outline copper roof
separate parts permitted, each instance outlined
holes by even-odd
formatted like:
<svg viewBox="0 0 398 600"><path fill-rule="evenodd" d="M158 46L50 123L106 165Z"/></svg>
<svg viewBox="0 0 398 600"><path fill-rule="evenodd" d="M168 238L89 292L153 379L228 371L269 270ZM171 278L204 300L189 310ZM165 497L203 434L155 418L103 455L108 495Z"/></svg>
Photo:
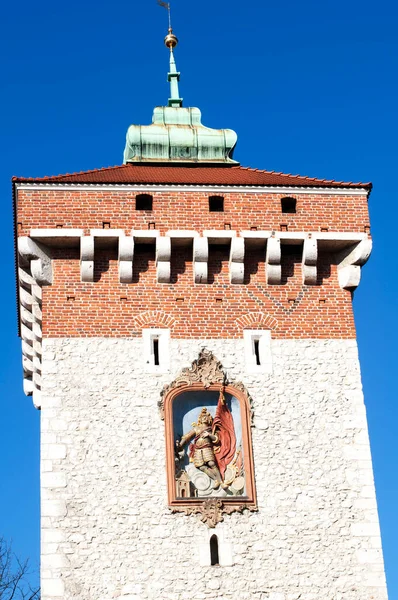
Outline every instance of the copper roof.
<svg viewBox="0 0 398 600"><path fill-rule="evenodd" d="M38 183L115 184L169 184L192 185L275 186L305 186L339 188L365 188L369 190L373 187L371 183L357 183L320 179L271 171L253 169L239 166L219 167L193 165L187 166L141 165L128 164L82 172L37 178L13 177L13 183Z"/></svg>

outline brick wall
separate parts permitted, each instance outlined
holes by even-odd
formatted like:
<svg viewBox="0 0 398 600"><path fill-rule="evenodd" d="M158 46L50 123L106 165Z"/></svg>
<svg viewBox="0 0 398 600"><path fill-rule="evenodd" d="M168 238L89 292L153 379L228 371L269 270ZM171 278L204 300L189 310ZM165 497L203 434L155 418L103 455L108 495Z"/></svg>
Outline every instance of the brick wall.
<svg viewBox="0 0 398 600"><path fill-rule="evenodd" d="M297 212L293 214L282 214L280 199L287 194L242 193L236 192L224 194L224 212L209 212L208 200L209 194L182 190L173 192L158 192L153 194L153 211L135 211L135 192L94 189L93 191L65 190L54 190L43 186L43 190L19 190L18 195L18 218L20 235L29 235L30 228L54 228L58 225L71 228L85 228L87 233L89 228L102 228L104 222L110 223L111 228L125 229L127 234L131 229L147 229L149 223L154 223L162 234L171 229L187 229L201 232L207 229L224 229L225 224L231 225L231 229L244 230L252 228L280 230L281 225L287 224L290 231L319 231L323 228L327 228L331 231L352 232L363 232L369 225L366 193L362 196L336 196L325 194L309 194L297 195Z"/></svg>
<svg viewBox="0 0 398 600"><path fill-rule="evenodd" d="M193 285L192 254L188 247L172 251L172 284L156 284L155 250L151 247L142 246L135 254L133 284L120 284L118 280L118 268L115 251L105 250L96 253L94 283L81 283L78 251L58 251L58 257L54 262L54 285L44 288L43 303L44 322L43 333L47 337L101 336L130 337L140 335L143 321L137 322L136 318L141 312L149 313L145 321L146 326L170 326L174 338L207 337L241 338L244 323L251 323L252 328L271 326L265 322L267 317L272 317L273 338L351 338L355 336L350 293L340 288L337 281L336 268L329 255L320 255L319 286L305 286L301 284L300 253L289 253L282 257L283 286L270 286L265 283L264 252L252 251L246 260L246 284L233 286L229 284L228 265L228 248L211 246L209 265L209 284ZM172 317L171 326L164 322L163 314ZM253 315L245 321L240 320L247 315Z"/></svg>
<svg viewBox="0 0 398 600"><path fill-rule="evenodd" d="M283 247L282 266L282 285L266 285L264 250L247 250L244 285L230 285L228 265L229 251L224 245L210 247L208 284L193 285L192 247L172 248L171 284L156 283L155 246L137 244L135 250L133 284L119 284L116 250L96 250L94 283L82 283L80 279L79 250L75 249L60 249L55 252L53 285L43 289L43 336L48 337L132 337L141 335L142 326L169 326L173 338L241 338L243 326L273 328L273 338L354 338L355 334L350 292L341 289L338 283L335 258L332 253L320 253L318 261L318 282L316 286L302 286L300 247ZM163 234L170 229L187 229L201 232L206 229L224 229L225 224L238 231L255 227L259 230L279 229L287 223L289 231L316 231L363 232L369 226L366 196L297 195L297 211L294 215L281 213L280 194L245 194L236 192L225 195L225 212L209 213L207 193L179 191L154 194L153 211L135 211L135 192L103 190L84 191L56 190L43 187L43 190L20 190L18 194L18 234L29 235L30 228L83 228L88 235L90 228L102 228L104 222L129 233L131 229L147 229L150 222Z"/></svg>

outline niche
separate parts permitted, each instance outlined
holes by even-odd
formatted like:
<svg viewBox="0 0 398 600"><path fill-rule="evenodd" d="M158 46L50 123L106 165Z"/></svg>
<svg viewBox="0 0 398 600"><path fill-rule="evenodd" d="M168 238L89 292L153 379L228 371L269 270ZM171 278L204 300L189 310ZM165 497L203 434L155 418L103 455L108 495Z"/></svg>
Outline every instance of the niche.
<svg viewBox="0 0 398 600"><path fill-rule="evenodd" d="M245 389L235 388L233 382L227 383L221 365L209 350L202 350L190 369L186 367L177 379L164 389L162 403L165 422L168 490L169 505L178 510L184 510L183 506L202 507L203 501L212 498L222 498L223 505L228 506L228 511L241 510L242 506L256 507L252 458L250 420L251 411L249 397ZM202 371L208 385L205 388L200 379ZM209 553L209 539L207 539L205 552ZM218 538L218 550L221 561L220 539ZM160 363L162 363L162 350L160 346ZM214 518L209 515L209 523ZM208 378L214 376L215 382ZM260 357L262 348L260 343Z"/></svg>

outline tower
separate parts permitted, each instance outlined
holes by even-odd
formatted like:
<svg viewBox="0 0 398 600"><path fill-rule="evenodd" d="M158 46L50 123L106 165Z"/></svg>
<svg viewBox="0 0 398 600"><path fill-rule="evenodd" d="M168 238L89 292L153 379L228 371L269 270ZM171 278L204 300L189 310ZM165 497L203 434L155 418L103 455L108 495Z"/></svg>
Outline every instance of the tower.
<svg viewBox="0 0 398 600"><path fill-rule="evenodd" d="M170 28L165 40L170 53L168 106L154 108L152 125L128 128L123 166L41 179L14 178L20 320L25 390L41 411L42 599L196 600L200 598L290 600L387 598L351 300L371 248L367 204L371 184L336 182L245 168L232 158L237 136L232 130L213 130L203 126L199 109L183 107L174 55L177 39Z"/></svg>

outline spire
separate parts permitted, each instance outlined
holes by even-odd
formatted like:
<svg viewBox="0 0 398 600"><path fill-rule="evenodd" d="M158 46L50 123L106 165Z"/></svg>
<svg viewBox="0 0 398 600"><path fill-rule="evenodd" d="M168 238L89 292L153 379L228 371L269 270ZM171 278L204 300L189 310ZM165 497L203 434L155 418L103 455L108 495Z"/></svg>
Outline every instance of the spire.
<svg viewBox="0 0 398 600"><path fill-rule="evenodd" d="M158 4L167 9L169 17L169 24L168 33L164 41L170 52L170 68L167 79L170 83L170 97L168 101L168 106L157 106L153 111L152 125L132 125L128 128L124 156L124 163L144 164L149 163L167 163L182 164L187 163L220 164L227 166L239 164L232 158L237 139L236 133L229 129L213 129L205 127L201 121L201 113L199 109L194 107L182 108L183 101L179 94L179 82L180 74L177 69L173 52L179 41L173 32L170 16L170 4L162 0L158 0Z"/></svg>
<svg viewBox="0 0 398 600"><path fill-rule="evenodd" d="M182 107L183 100L179 96L179 84L180 74L177 70L173 50L178 45L178 38L174 35L171 23L171 16L170 3L163 2L162 0L158 0L158 4L164 7L168 10L168 18L169 24L168 33L164 41L165 45L170 49L170 69L168 75L168 80L170 83L170 97L167 106L177 108Z"/></svg>
<svg viewBox="0 0 398 600"><path fill-rule="evenodd" d="M168 46L170 47L170 70L168 74L168 80L170 83L170 97L168 103L168 107L181 107L183 102L182 98L179 97L179 82L180 74L177 70L172 46ZM165 40L167 46L166 40L173 36L177 42L177 38L172 34L172 29L169 29L169 33Z"/></svg>

